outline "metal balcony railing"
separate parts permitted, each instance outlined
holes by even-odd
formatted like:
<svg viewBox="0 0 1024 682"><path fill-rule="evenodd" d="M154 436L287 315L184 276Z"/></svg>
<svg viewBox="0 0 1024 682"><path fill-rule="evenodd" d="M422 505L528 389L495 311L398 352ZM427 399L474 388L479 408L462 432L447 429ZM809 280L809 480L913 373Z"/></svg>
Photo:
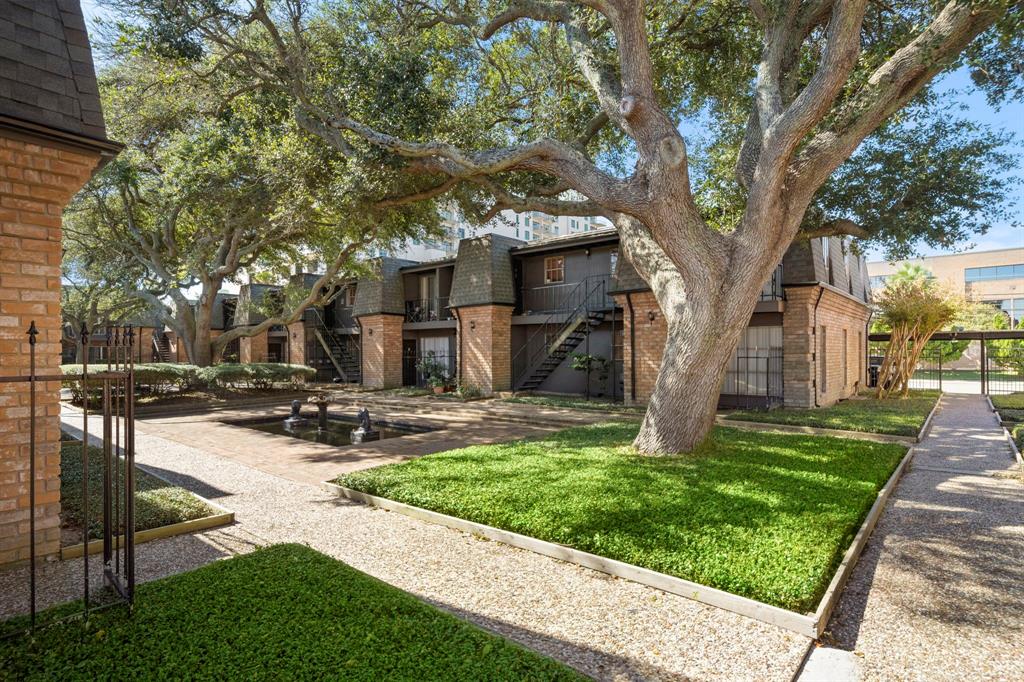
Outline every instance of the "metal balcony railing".
<svg viewBox="0 0 1024 682"><path fill-rule="evenodd" d="M581 290L580 284L586 283L581 289L588 295L587 307L592 310L611 310L615 303L609 294L611 275L594 275L579 281L523 288L521 292L522 310L523 314L546 314L571 311L581 304L579 297Z"/></svg>
<svg viewBox="0 0 1024 682"><path fill-rule="evenodd" d="M435 298L407 300L405 304L405 322L428 322L453 320L454 317L449 307L449 297L437 297Z"/></svg>
<svg viewBox="0 0 1024 682"><path fill-rule="evenodd" d="M760 297L760 301L780 300L784 300L783 279L783 267L781 262L773 272L771 277L766 283L763 288Z"/></svg>

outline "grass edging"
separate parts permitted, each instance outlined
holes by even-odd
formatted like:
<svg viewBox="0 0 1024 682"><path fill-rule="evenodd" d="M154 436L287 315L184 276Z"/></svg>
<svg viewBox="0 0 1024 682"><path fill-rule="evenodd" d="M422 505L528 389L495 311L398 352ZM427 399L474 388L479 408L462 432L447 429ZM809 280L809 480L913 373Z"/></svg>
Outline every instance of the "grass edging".
<svg viewBox="0 0 1024 682"><path fill-rule="evenodd" d="M907 451L885 484L879 491L875 501L841 561L831 582L813 614L803 614L649 569L487 525L455 517L358 491L326 481L321 484L325 490L354 501L482 537L651 587L786 629L817 640L827 625L828 619L889 497L915 452L912 446Z"/></svg>
<svg viewBox="0 0 1024 682"><path fill-rule="evenodd" d="M203 500L208 504L223 510L221 513L201 518L176 523L151 529L135 532L135 541L136 545L155 540L167 538L229 524L234 523L234 512L225 509L207 500ZM79 558L83 555L84 545L80 543L60 548L60 555L61 559ZM103 539L97 539L89 541L89 555L102 553L103 545ZM115 536L114 543L122 547L126 544L123 536Z"/></svg>
<svg viewBox="0 0 1024 682"><path fill-rule="evenodd" d="M834 429L791 424L737 420L732 420L725 416L716 416L716 423L722 426L746 430L828 436L883 443L912 444L920 443L930 427L933 418L942 400L942 393L940 393L916 436L907 436L840 429Z"/></svg>
<svg viewBox="0 0 1024 682"><path fill-rule="evenodd" d="M1004 437L1019 467L1024 471L1024 459L1015 441L1011 432L1004 426L1002 426Z"/></svg>

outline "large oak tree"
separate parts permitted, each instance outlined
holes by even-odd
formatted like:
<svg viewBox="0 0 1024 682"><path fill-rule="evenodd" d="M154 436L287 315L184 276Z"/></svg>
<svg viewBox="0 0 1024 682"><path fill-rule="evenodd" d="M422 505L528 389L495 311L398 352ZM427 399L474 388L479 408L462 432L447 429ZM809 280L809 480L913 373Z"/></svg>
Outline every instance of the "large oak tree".
<svg viewBox="0 0 1024 682"><path fill-rule="evenodd" d="M688 0L366 0L362 2L231 0L126 0L143 17L134 36L141 44L195 57L290 98L298 124L350 159L375 159L389 171L414 177L419 200L448 195L483 219L502 209L605 215L618 229L625 254L650 285L667 321L668 337L659 377L635 445L645 453L673 453L692 449L710 430L724 372L767 278L793 240L807 235L850 234L869 237L871 228L834 209L825 190L831 177L864 141L913 103L927 103L928 85L939 74L967 60L995 97L1016 88L1014 52L1022 47L1020 0L895 0L883 3L864 0ZM680 130L699 118L711 122L708 164L690 150Z"/></svg>

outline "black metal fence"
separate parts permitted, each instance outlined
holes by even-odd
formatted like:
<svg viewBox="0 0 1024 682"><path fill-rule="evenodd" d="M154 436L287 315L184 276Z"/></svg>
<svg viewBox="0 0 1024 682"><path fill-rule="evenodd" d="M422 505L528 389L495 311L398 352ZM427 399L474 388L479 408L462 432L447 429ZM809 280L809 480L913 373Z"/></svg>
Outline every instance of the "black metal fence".
<svg viewBox="0 0 1024 682"><path fill-rule="evenodd" d="M131 326L108 328L102 340L97 341L84 326L79 335L85 361L80 375L69 377L62 374L40 373L37 368L37 328L33 320L28 330L28 371L24 374L0 377L0 384L16 395L24 395L26 384L29 401L28 437L29 568L26 589L29 607L28 629L37 627L38 517L41 510L37 503L38 489L46 487L49 481L39 477L38 460L40 443L37 423L46 412L38 410L39 384L45 382L77 382L82 401L81 452L82 482L82 611L64 616L59 620L87 615L90 611L120 603L133 604L135 589L135 499L134 370L133 349L135 333ZM89 557L96 542L91 538L90 485L90 466L102 466L102 517L101 542L104 594L98 595L91 591ZM90 405L99 402L102 421L100 448L90 447ZM89 361L94 345L102 345L103 362L93 366ZM4 632L4 637L23 632L22 628Z"/></svg>
<svg viewBox="0 0 1024 682"><path fill-rule="evenodd" d="M432 351L420 352L403 352L403 385L407 386L426 387L432 375L442 377L445 381L445 385L450 385L456 381L457 375L457 355L453 353L439 353Z"/></svg>
<svg viewBox="0 0 1024 682"><path fill-rule="evenodd" d="M1024 330L1007 330L1003 331L967 331L938 333L927 343L910 381L910 388L970 393L997 394L1024 392ZM872 334L869 338L868 350L869 386L877 386L878 371L884 361L890 343L888 334Z"/></svg>
<svg viewBox="0 0 1024 682"><path fill-rule="evenodd" d="M719 401L720 406L727 408L769 407L782 404L784 398L783 389L783 349L772 348L762 351L744 350L736 354L727 368Z"/></svg>

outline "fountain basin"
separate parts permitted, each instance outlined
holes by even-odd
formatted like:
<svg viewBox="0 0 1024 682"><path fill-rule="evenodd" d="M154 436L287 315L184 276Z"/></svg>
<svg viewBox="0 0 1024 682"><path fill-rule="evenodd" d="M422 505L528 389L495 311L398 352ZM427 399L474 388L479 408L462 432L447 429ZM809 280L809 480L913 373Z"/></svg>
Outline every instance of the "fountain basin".
<svg viewBox="0 0 1024 682"><path fill-rule="evenodd" d="M233 425L248 428L270 434L289 437L328 445L339 446L352 445L350 433L360 425L357 418L348 418L331 415L327 420L327 429L318 429L316 417L310 418L303 424L288 429L280 417L262 418L254 421L234 422ZM379 432L381 439L387 439L435 430L426 427L382 421L374 421L374 429Z"/></svg>

